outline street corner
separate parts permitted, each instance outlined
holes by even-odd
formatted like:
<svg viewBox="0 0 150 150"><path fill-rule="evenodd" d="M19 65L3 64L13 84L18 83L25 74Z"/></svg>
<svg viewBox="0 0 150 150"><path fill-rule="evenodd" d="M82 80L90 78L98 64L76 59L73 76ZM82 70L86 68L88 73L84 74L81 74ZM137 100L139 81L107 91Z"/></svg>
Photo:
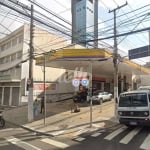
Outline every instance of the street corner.
<svg viewBox="0 0 150 150"><path fill-rule="evenodd" d="M94 124L94 123L90 126L89 122L88 124L80 125L79 127L78 125L74 126L67 126L69 127L64 130L62 130L55 132L50 133L55 136L73 138L80 136L82 134L90 134L92 132L96 131L100 129L103 129L105 125L105 124L106 123L102 122L98 124Z"/></svg>

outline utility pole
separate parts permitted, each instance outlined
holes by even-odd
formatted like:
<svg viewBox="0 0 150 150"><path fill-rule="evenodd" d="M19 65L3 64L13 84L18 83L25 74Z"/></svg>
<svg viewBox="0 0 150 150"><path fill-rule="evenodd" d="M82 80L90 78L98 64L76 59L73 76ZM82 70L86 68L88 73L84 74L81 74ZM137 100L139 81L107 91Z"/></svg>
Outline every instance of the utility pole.
<svg viewBox="0 0 150 150"><path fill-rule="evenodd" d="M127 1L124 5L119 6L116 8L110 11L109 12L109 13L113 12L114 14L114 50L113 57L114 71L114 97L115 101L118 100L118 52L117 43L117 39L116 34L117 36L116 23L116 10L120 9L125 6L127 5Z"/></svg>
<svg viewBox="0 0 150 150"><path fill-rule="evenodd" d="M33 121L33 29L34 31L33 26L33 5L31 5L31 13L30 28L30 42L29 47L30 45L29 61L29 80L28 78L29 88L28 103L28 120L29 122Z"/></svg>
<svg viewBox="0 0 150 150"><path fill-rule="evenodd" d="M95 0L94 3L94 40L95 38L94 43L94 48L98 48L98 40L95 39L98 39L98 0Z"/></svg>

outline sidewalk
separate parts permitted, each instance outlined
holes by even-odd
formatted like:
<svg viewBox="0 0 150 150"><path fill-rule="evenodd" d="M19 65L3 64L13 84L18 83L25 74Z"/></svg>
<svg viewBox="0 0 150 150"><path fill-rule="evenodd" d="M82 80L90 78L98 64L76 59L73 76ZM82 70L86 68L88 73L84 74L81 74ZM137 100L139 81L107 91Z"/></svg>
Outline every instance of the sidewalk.
<svg viewBox="0 0 150 150"><path fill-rule="evenodd" d="M71 105L72 105L70 100L66 100L68 101L64 101L55 103L51 103L47 104L47 116L45 120L45 126L44 123L44 116L40 114L39 115L37 119L36 117L36 121L29 123L28 124L25 116L27 109L28 108L25 108L18 110L16 115L18 115L15 120L15 122L24 128L41 134L52 136L60 136L75 137L82 133L95 131L96 130L101 129L108 128L117 124L117 122L114 116L114 102L112 101L104 103L101 105L96 105L92 106L92 121L90 115L91 115L90 111L90 107L89 104L80 104L80 112L74 113L71 112ZM20 117L19 114L23 114ZM21 111L21 113L18 112Z"/></svg>

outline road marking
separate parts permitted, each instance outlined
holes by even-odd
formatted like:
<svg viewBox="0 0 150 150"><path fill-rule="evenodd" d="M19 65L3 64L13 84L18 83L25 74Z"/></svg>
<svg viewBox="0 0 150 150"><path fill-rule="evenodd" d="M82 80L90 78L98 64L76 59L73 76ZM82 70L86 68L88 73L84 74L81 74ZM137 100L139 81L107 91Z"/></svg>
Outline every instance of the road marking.
<svg viewBox="0 0 150 150"><path fill-rule="evenodd" d="M55 136L60 135L65 132L65 130L61 130L61 131L52 132L51 135Z"/></svg>
<svg viewBox="0 0 150 150"><path fill-rule="evenodd" d="M53 140L48 138L45 138L41 140L41 141L54 146L60 148L64 149L70 146L64 143Z"/></svg>
<svg viewBox="0 0 150 150"><path fill-rule="evenodd" d="M22 148L26 150L41 150L41 149L30 144L20 140L21 139L15 138L12 136L5 139L7 140L7 141L15 145L17 145L17 146Z"/></svg>
<svg viewBox="0 0 150 150"><path fill-rule="evenodd" d="M136 127L138 128L136 128L130 132L122 139L121 139L119 143L126 144L127 144L131 141L133 137L139 133L142 128Z"/></svg>
<svg viewBox="0 0 150 150"><path fill-rule="evenodd" d="M125 130L126 130L126 127L122 127L118 129L113 132L105 137L104 139L109 140L111 140L119 134Z"/></svg>
<svg viewBox="0 0 150 150"><path fill-rule="evenodd" d="M80 138L76 138L75 140L80 142L84 140L85 140L85 138L79 137Z"/></svg>
<svg viewBox="0 0 150 150"><path fill-rule="evenodd" d="M84 128L83 129L77 128L79 129L80 129L80 130L74 133L74 136L77 136L82 134L88 131L90 129Z"/></svg>
<svg viewBox="0 0 150 150"><path fill-rule="evenodd" d="M102 134L103 133L96 133L91 135L92 137L96 137Z"/></svg>
<svg viewBox="0 0 150 150"><path fill-rule="evenodd" d="M149 150L150 148L150 133L145 139L143 143L141 144L140 148L145 150Z"/></svg>

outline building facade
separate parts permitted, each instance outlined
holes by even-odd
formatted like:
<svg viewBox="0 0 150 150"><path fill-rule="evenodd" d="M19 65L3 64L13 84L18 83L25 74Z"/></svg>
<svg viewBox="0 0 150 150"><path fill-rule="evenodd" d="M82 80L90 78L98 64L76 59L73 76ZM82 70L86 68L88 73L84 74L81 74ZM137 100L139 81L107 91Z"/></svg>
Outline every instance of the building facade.
<svg viewBox="0 0 150 150"><path fill-rule="evenodd" d="M28 85L27 83L29 75L29 51L30 31L30 27L27 23L25 25L21 27L7 36L0 40L0 105L15 106L21 105L23 101L25 103L28 99ZM34 48L34 54L32 54L36 57L41 53L62 47L66 46L66 44L65 39L62 38L37 27L34 27L34 38L33 42ZM47 95L53 93L64 93L67 91L72 91L71 88L66 85L65 88L61 88L64 86L62 84L58 84L59 77L65 74L66 70L64 69L46 67L46 81ZM43 66L37 66L35 65L35 61L33 61L33 69L34 91L34 96L36 97L43 92L44 87L43 84Z"/></svg>

